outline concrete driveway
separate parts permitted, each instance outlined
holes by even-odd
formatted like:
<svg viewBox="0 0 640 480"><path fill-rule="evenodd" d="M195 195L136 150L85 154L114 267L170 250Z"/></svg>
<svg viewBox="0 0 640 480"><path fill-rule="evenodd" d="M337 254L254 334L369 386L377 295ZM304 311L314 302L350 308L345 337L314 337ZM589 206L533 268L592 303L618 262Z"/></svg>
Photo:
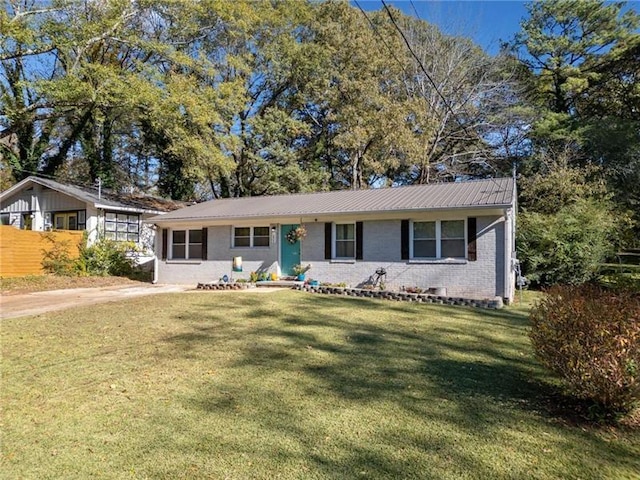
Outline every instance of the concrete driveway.
<svg viewBox="0 0 640 480"><path fill-rule="evenodd" d="M0 296L0 319L13 318L40 314L53 311L63 310L71 307L116 301L134 297L164 293L182 292L188 290L193 290L193 287L182 285L149 285L139 286L116 286L92 288L82 288L46 291L17 295Z"/></svg>

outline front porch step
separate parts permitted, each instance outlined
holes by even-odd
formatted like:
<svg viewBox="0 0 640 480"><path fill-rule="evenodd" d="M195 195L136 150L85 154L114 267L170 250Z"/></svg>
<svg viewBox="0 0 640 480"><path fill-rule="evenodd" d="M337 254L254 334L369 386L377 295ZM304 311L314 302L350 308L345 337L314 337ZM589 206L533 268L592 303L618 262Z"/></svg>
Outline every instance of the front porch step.
<svg viewBox="0 0 640 480"><path fill-rule="evenodd" d="M255 283L256 287L287 287L291 288L304 285L304 281L290 280L276 280L274 281L259 281Z"/></svg>

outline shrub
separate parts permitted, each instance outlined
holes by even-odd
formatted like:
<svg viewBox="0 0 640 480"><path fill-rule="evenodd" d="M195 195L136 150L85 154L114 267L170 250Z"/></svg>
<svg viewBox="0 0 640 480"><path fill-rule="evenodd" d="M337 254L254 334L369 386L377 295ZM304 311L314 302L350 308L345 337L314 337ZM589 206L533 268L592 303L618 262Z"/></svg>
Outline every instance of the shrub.
<svg viewBox="0 0 640 480"><path fill-rule="evenodd" d="M548 214L533 212L524 212L518 216L519 223L517 233L518 256L521 260L524 274L536 285L549 286L556 284L579 284L592 280L596 277L600 264L614 251L617 225L616 217L605 203L589 200L578 200L574 204L564 207L554 214Z"/></svg>
<svg viewBox="0 0 640 480"><path fill-rule="evenodd" d="M52 234L47 233L44 238L51 243L51 248L43 250L43 256L42 265L45 272L63 276L72 276L76 275L76 260L71 257L70 252L70 240L59 241Z"/></svg>
<svg viewBox="0 0 640 480"><path fill-rule="evenodd" d="M128 242L118 242L106 239L101 239L90 246L85 246L80 249L80 257L78 260L77 267L81 274L104 276L110 275L117 276L127 276L131 275L134 269L133 260L129 257L129 253L135 249L135 245Z"/></svg>
<svg viewBox="0 0 640 480"><path fill-rule="evenodd" d="M530 315L532 326L530 336L536 355L544 365L561 377L569 392L579 398L590 399L610 412L623 413L629 412L640 398L640 295L627 291L614 291L591 285L578 286L557 286L548 290L543 300L534 306Z"/></svg>

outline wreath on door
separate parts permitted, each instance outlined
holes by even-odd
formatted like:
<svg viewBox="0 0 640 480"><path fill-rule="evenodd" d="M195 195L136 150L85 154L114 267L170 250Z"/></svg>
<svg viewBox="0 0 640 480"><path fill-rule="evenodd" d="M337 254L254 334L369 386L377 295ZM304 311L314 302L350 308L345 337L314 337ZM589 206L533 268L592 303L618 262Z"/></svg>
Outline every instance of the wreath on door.
<svg viewBox="0 0 640 480"><path fill-rule="evenodd" d="M299 227L293 228L286 234L286 238L289 243L294 244L299 241L306 237L307 233L306 229L302 224Z"/></svg>

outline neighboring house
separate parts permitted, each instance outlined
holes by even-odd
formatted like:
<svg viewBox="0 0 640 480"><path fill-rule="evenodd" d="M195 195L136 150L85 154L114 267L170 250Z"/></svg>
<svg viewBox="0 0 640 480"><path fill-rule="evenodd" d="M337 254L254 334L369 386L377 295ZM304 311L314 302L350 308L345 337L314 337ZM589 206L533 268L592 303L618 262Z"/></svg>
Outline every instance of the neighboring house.
<svg viewBox="0 0 640 480"><path fill-rule="evenodd" d="M157 262L154 276L156 282L192 284L215 281L224 276L235 279L248 278L251 271L291 275L295 264L312 265L306 275L321 282L344 283L354 286L365 285L380 267L386 270L386 286L391 287L446 288L448 295L490 298L497 296L511 302L514 293L515 227L516 203L515 182L511 177L455 183L446 183L389 188L215 200L191 206L150 219L162 232L156 239ZM291 243L286 236L299 225L303 225L307 233L304 239ZM242 257L243 272L232 272L233 257Z"/></svg>
<svg viewBox="0 0 640 480"><path fill-rule="evenodd" d="M168 200L146 195L134 194L118 194L102 189L65 184L45 178L31 176L14 185L0 194L0 224L5 225L12 225L17 228L40 231L49 230L87 230L90 243L102 237L119 241L133 241L139 246L142 262L145 255L152 258L155 233L153 226L142 222L146 219L185 206L185 203Z"/></svg>

